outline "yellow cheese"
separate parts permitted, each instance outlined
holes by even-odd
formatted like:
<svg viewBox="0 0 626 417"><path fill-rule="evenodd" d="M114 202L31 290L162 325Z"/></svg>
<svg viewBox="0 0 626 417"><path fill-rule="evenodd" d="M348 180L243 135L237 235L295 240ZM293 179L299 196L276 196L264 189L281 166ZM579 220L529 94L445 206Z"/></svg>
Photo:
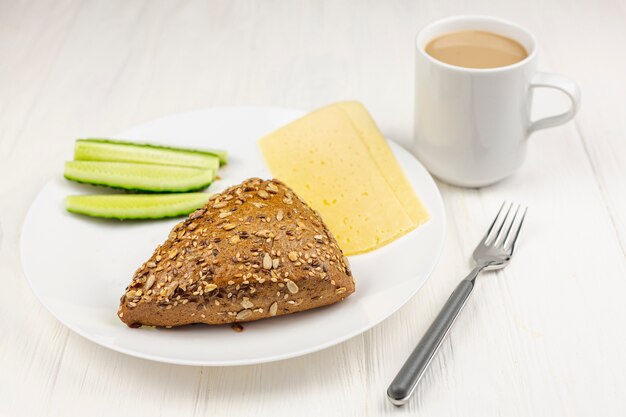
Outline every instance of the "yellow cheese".
<svg viewBox="0 0 626 417"><path fill-rule="evenodd" d="M427 216L384 140L381 146L374 134L376 127L363 125L363 117L350 106L348 111L343 104L322 108L280 129L261 139L260 146L269 168L273 175L287 184L312 207L319 212L344 252L349 255L370 251L388 243L418 226ZM407 192L414 197L421 211L410 210L412 202L401 196L401 192ZM400 181L399 185L390 186L390 181ZM382 159L373 154L379 152L383 155ZM392 174L383 174L388 169Z"/></svg>
<svg viewBox="0 0 626 417"><path fill-rule="evenodd" d="M417 226L425 222L429 219L429 215L410 184L382 134L376 125L369 113L361 103L357 102L341 102L333 105L341 108L346 111L352 122L354 127L359 133L381 173L411 219Z"/></svg>

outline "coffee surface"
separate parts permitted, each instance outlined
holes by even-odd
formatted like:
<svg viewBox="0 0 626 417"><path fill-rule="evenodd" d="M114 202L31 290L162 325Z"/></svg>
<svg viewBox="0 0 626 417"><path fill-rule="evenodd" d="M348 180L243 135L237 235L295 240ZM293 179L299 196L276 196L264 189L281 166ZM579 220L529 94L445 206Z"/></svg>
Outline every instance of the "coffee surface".
<svg viewBox="0 0 626 417"><path fill-rule="evenodd" d="M514 40L491 32L472 30L466 30L446 34L433 39L427 45L425 49L428 54L438 60L451 65L470 68L493 68L511 65L523 60L528 56L528 52L521 44Z"/></svg>

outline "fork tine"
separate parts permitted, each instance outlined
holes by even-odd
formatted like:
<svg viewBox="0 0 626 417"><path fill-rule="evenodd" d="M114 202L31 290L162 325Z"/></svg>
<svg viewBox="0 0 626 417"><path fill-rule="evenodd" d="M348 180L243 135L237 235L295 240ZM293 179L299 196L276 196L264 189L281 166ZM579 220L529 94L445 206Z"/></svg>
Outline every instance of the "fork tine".
<svg viewBox="0 0 626 417"><path fill-rule="evenodd" d="M504 201L501 206L491 225L488 230L488 231L483 240L483 243L487 244L486 243L490 238L495 225L500 217L500 216L503 211L506 204L506 201Z"/></svg>
<svg viewBox="0 0 626 417"><path fill-rule="evenodd" d="M513 234L510 240L511 241L506 242L506 244L505 248L509 246L510 246L510 254L512 255L515 250L517 240L519 236L528 208L529 207L525 207L518 225Z"/></svg>
<svg viewBox="0 0 626 417"><path fill-rule="evenodd" d="M515 222L517 216L520 209L520 205L516 205L515 210L511 216L511 220L505 232L499 235L497 241L499 241L499 246L500 246L504 247L507 240ZM507 219L504 220L506 221L509 217L507 212L507 214ZM511 203L511 208L513 207L513 203Z"/></svg>
<svg viewBox="0 0 626 417"><path fill-rule="evenodd" d="M506 212L502 220L501 224L500 224L496 233L495 236L491 242L491 244L495 245L498 241L502 235L502 231L505 224L506 224L507 218L508 218L512 207L513 207L513 203L510 203Z"/></svg>

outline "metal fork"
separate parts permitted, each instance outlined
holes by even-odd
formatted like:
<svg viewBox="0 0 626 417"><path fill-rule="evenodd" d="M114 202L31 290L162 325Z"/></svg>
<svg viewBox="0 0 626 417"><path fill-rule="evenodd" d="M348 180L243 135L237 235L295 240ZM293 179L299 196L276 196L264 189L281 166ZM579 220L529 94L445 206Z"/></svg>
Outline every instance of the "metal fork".
<svg viewBox="0 0 626 417"><path fill-rule="evenodd" d="M481 271L502 269L508 264L514 252L527 209L512 203L508 204L504 202L485 236L475 249L473 256L476 266L458 285L449 298L438 315L387 389L387 396L392 403L397 406L403 405L409 400L417 385L472 292L476 278Z"/></svg>

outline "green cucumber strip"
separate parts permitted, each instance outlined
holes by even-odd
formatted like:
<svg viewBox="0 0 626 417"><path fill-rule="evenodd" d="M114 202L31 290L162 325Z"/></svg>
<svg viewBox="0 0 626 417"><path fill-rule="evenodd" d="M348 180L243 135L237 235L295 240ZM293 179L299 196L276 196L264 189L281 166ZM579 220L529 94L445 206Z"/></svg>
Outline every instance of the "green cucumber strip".
<svg viewBox="0 0 626 417"><path fill-rule="evenodd" d="M165 149L127 144L121 144L102 142L96 142L81 140L77 140L75 144L74 155L74 160L120 162L141 163L167 165L211 169L216 172L220 164L218 156L179 150Z"/></svg>
<svg viewBox="0 0 626 417"><path fill-rule="evenodd" d="M87 195L67 196L66 201L66 209L70 212L95 217L118 219L159 219L186 215L205 205L211 194L203 193L182 193L180 194L142 194Z"/></svg>
<svg viewBox="0 0 626 417"><path fill-rule="evenodd" d="M140 164L117 162L79 161L65 162L64 176L69 180L86 183L130 190L153 192L183 192L199 190L205 188L213 182L214 172L209 169L203 169L162 165Z"/></svg>
<svg viewBox="0 0 626 417"><path fill-rule="evenodd" d="M124 145L102 142L93 142L78 140L75 145L74 160L100 161L142 163L166 165L211 169L217 171L220 164L219 158L213 155L197 153L186 151L174 150L132 145Z"/></svg>

